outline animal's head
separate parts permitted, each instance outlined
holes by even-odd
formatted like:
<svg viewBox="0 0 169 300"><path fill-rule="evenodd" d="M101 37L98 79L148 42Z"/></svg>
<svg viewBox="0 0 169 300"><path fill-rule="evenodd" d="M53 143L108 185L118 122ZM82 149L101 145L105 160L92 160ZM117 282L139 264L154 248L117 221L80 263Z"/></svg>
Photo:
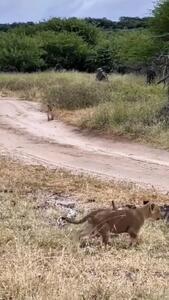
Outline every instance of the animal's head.
<svg viewBox="0 0 169 300"><path fill-rule="evenodd" d="M161 219L161 210L159 206L153 203L151 203L148 201L144 201L143 204L147 206L148 206L149 210L150 218L154 219L152 220L157 220Z"/></svg>

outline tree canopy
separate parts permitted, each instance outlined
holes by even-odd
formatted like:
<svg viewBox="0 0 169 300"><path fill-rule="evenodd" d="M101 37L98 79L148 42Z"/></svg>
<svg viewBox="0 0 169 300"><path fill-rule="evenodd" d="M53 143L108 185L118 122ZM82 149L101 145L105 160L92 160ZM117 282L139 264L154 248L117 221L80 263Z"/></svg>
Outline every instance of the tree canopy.
<svg viewBox="0 0 169 300"><path fill-rule="evenodd" d="M98 67L102 67L108 72L112 70L117 70L119 66L134 67L151 65L152 58L162 52L168 53L169 46L168 39L162 41L158 34L167 35L169 26L169 0L162 0L157 2L151 18L140 18L122 17L116 22L103 18L102 19L90 18L83 19L71 18L67 19L53 18L49 20L37 23L30 22L26 23L0 24L0 70L3 71L13 70L25 72L31 72L39 70L54 69L61 69L94 72Z"/></svg>
<svg viewBox="0 0 169 300"><path fill-rule="evenodd" d="M153 17L151 21L153 31L157 32L155 33L164 34L169 33L169 0L161 0L159 1L158 1L153 11Z"/></svg>

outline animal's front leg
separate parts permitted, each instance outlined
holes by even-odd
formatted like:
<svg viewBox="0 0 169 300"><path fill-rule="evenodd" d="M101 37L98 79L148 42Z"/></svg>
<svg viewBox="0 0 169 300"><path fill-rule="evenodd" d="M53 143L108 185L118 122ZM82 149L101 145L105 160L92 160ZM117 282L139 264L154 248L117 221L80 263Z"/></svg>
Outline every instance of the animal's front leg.
<svg viewBox="0 0 169 300"><path fill-rule="evenodd" d="M139 244L138 236L139 235L133 232L131 232L129 233L131 240L129 246L132 247L130 246L135 246Z"/></svg>

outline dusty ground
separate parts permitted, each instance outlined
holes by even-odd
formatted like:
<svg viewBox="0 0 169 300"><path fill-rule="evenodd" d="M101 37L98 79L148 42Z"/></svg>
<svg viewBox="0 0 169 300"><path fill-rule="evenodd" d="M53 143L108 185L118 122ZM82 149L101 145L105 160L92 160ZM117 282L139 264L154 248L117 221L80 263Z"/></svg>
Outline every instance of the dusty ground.
<svg viewBox="0 0 169 300"><path fill-rule="evenodd" d="M114 140L108 140L94 136L88 136L80 132L75 128L69 127L58 121L48 122L45 114L41 112L37 103L22 101L16 99L6 98L0 98L0 146L1 152L8 152L17 158L21 158L27 161L50 165L56 167L58 166L66 168L98 175L105 177L137 183L148 186L153 186L165 191L169 191L169 154L167 151L159 150L137 144L125 142L121 142Z"/></svg>

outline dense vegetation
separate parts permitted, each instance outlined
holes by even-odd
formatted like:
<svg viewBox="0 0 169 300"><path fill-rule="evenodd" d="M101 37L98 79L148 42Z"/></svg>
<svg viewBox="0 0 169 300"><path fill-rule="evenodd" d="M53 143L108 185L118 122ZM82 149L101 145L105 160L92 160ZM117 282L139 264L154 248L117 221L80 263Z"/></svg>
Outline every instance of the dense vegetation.
<svg viewBox="0 0 169 300"><path fill-rule="evenodd" d="M49 69L63 69L70 70L74 69L80 71L94 72L98 66L104 67L106 71L117 70L122 66L129 68L134 68L143 67L150 65L155 56L162 52L168 52L168 42L166 37L164 41L161 36L168 34L168 22L169 0L164 1L159 1L156 6L153 13L153 17L149 18L135 18L121 17L118 22L114 22L105 18L99 19L87 18L83 20L75 18L65 19L54 18L47 21L41 22L36 24L31 22L26 23L0 24L0 67L1 71L11 71L30 72Z"/></svg>

